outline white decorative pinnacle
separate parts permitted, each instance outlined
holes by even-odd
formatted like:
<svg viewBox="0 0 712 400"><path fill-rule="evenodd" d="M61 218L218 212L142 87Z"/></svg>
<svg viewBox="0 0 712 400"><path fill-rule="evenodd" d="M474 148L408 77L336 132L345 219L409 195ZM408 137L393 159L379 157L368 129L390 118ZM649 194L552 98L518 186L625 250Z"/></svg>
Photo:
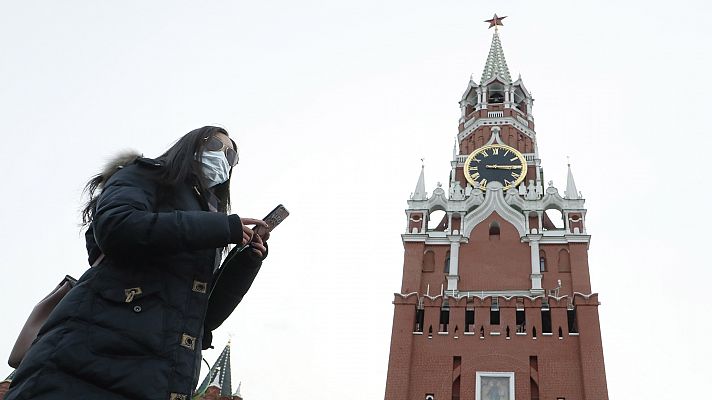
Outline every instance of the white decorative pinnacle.
<svg viewBox="0 0 712 400"><path fill-rule="evenodd" d="M209 387L215 387L221 389L222 389L222 386L220 382L220 369L216 369L214 377L212 381L209 385Z"/></svg>
<svg viewBox="0 0 712 400"><path fill-rule="evenodd" d="M411 196L411 200L427 200L427 194L425 190L424 175L424 165L422 165L420 174L415 190Z"/></svg>
<svg viewBox="0 0 712 400"><path fill-rule="evenodd" d="M567 184L564 198L569 199L580 199L581 197L576 187L574 179L572 173L571 168L569 163L568 165Z"/></svg>
<svg viewBox="0 0 712 400"><path fill-rule="evenodd" d="M511 78L499 37L498 32L494 31L493 37L489 53L483 72L480 83L483 84L494 76L499 76L507 84L511 84Z"/></svg>

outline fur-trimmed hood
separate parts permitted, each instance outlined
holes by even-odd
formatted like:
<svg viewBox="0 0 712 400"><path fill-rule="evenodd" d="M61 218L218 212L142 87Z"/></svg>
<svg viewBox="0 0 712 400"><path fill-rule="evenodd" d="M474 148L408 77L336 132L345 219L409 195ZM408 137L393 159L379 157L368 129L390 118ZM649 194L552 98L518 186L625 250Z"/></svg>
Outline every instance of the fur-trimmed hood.
<svg viewBox="0 0 712 400"><path fill-rule="evenodd" d="M101 178L101 187L112 176L120 169L135 162L138 159L142 158L142 154L137 151L133 150L124 150L113 157L106 163L100 174Z"/></svg>
<svg viewBox="0 0 712 400"><path fill-rule="evenodd" d="M155 160L143 158L141 154L133 150L127 150L117 154L107 162L101 172L92 177L85 187L84 193L89 198L82 211L82 223L86 226L93 220L94 212L96 205L98 195L103 191L105 185L112 176L119 170L130 164L141 161L149 165L158 166L163 165Z"/></svg>

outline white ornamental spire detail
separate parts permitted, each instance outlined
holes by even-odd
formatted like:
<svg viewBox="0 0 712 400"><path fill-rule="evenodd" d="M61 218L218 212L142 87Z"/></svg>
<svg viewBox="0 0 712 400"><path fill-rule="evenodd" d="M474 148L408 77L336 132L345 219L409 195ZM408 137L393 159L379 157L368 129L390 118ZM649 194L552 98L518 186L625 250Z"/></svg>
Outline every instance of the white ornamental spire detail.
<svg viewBox="0 0 712 400"><path fill-rule="evenodd" d="M574 179L572 173L570 163L568 165L567 184L564 197L567 199L580 199L581 197L576 187Z"/></svg>
<svg viewBox="0 0 712 400"><path fill-rule="evenodd" d="M210 387L215 387L221 389L222 389L222 386L220 382L220 371L221 370L217 369L213 379L211 383L207 386Z"/></svg>
<svg viewBox="0 0 712 400"><path fill-rule="evenodd" d="M484 84L486 81L495 76L499 76L507 84L511 84L511 76L506 61L498 33L497 26L502 25L501 20L507 17L498 17L495 13L493 19L485 21L490 23L490 28L494 26L495 28L489 53L481 78L480 84Z"/></svg>
<svg viewBox="0 0 712 400"><path fill-rule="evenodd" d="M411 200L427 200L427 194L425 190L424 175L424 163L421 167L421 171L415 190L411 196Z"/></svg>

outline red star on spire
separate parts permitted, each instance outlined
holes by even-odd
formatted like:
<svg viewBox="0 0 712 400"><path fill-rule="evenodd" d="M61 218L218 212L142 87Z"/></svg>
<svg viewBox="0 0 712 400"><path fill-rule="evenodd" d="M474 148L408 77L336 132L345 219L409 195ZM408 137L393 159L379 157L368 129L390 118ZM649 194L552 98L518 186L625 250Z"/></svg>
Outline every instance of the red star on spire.
<svg viewBox="0 0 712 400"><path fill-rule="evenodd" d="M495 13L493 18L488 20L483 21L488 23L490 24L488 28L488 29L494 27L497 31L497 26L503 26L502 20L508 16L500 17L498 17L496 13Z"/></svg>

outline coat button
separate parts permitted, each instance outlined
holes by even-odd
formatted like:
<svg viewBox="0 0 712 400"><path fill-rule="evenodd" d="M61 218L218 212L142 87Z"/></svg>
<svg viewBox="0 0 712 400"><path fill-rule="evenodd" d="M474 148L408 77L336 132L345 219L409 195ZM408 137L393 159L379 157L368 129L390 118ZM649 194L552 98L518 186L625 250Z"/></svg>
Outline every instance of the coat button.
<svg viewBox="0 0 712 400"><path fill-rule="evenodd" d="M136 305L137 306L134 306L133 310L135 311L133 312L140 313L142 311L142 307L138 305Z"/></svg>
<svg viewBox="0 0 712 400"><path fill-rule="evenodd" d="M208 283L195 280L194 282L193 280L193 289L191 289L195 292L202 293L206 293L207 291L207 284Z"/></svg>
<svg viewBox="0 0 712 400"><path fill-rule="evenodd" d="M193 337L189 335L185 334L181 335L181 340L180 345L191 350L194 350L195 348L196 337Z"/></svg>

